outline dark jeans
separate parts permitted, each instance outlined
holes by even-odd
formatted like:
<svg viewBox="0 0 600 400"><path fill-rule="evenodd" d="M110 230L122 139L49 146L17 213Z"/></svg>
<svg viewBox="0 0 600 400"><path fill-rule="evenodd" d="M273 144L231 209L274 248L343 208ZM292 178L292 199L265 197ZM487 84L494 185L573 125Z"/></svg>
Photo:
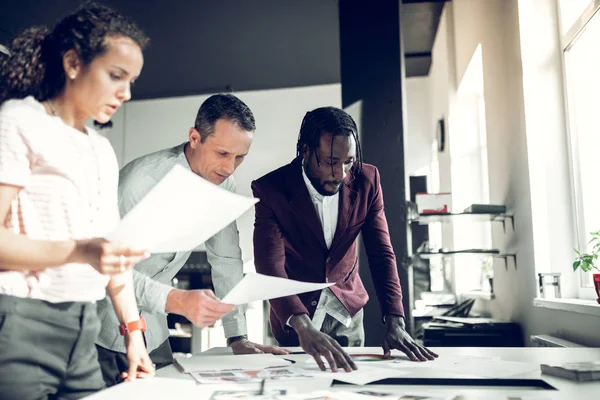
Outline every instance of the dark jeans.
<svg viewBox="0 0 600 400"><path fill-rule="evenodd" d="M96 344L98 355L98 360L100 364L104 381L107 387L113 386L121 382L120 373L128 371L129 365L127 355L123 353L110 350ZM156 367L157 370L173 363L173 357L171 348L168 339L156 349L149 353L149 355Z"/></svg>
<svg viewBox="0 0 600 400"><path fill-rule="evenodd" d="M0 294L0 397L7 400L12 399L24 400L31 399L78 399L89 395L103 388L104 384L94 343L101 327L96 314L96 306L92 303L76 302L54 303Z"/></svg>

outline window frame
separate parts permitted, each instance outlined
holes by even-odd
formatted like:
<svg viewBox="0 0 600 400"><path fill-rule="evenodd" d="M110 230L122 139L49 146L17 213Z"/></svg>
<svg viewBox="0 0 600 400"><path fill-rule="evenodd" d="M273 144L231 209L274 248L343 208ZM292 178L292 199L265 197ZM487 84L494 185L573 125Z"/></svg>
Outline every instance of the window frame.
<svg viewBox="0 0 600 400"><path fill-rule="evenodd" d="M591 0L590 2L568 29L564 30L565 34L560 34L562 74L565 104L565 118L566 122L569 163L569 171L571 179L571 190L574 203L573 214L575 242L580 249L587 245L587 233L584 228L582 188L579 156L577 144L578 140L577 131L573 129L572 112L575 106L574 93L569 90L569 84L567 54L580 36L584 33L587 26L594 17L600 18L600 0ZM590 272L580 271L577 290L578 298L585 299L596 299ZM563 32L561 9L561 0L556 0L559 32Z"/></svg>

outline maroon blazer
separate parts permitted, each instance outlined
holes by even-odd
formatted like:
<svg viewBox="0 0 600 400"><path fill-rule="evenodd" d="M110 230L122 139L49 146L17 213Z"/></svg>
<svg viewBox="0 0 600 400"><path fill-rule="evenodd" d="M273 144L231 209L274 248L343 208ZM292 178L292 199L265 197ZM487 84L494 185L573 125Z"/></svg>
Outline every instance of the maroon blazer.
<svg viewBox="0 0 600 400"><path fill-rule="evenodd" d="M254 196L260 199L256 206L254 237L254 259L257 272L268 275L310 282L337 282L330 289L353 316L365 305L369 297L358 274L357 237L361 231L369 262L371 274L383 316L390 315L403 315L402 294L397 271L396 259L390 241L378 171L376 167L363 163L362 172L356 176L353 169L341 186L337 227L330 249L326 247L322 226L302 176L301 159L297 159L251 183ZM307 293L270 300L270 322L273 335L282 346L298 345L298 339L294 331L285 325L289 317L300 314L308 314L312 319L321 291Z"/></svg>

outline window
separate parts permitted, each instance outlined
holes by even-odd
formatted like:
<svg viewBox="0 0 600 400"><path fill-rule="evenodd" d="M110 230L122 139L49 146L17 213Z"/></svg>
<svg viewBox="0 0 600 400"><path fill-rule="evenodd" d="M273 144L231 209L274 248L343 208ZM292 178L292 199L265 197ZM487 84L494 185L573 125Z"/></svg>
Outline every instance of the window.
<svg viewBox="0 0 600 400"><path fill-rule="evenodd" d="M453 212L459 212L474 203L489 203L488 163L487 156L487 141L484 93L482 47L480 43L476 49L458 88L455 108L452 120L452 143L450 147L451 163ZM476 222L466 219L453 220L453 244L455 249L459 250L476 248L481 249L488 249L492 248L491 227L490 222ZM458 294L482 288L482 265L488 257L481 258L470 255L454 257L454 278L455 290Z"/></svg>
<svg viewBox="0 0 600 400"><path fill-rule="evenodd" d="M561 30L561 34L567 34L584 12L595 1L591 0L560 0L559 3L560 20Z"/></svg>
<svg viewBox="0 0 600 400"><path fill-rule="evenodd" d="M600 15L598 11L600 0L575 1L571 0L560 0L561 26L565 74L565 83L567 102L568 129L572 178L575 202L575 217L578 248L584 251L590 238L589 232L600 230L600 180L597 173L600 148L600 121L596 119L599 114L598 97L600 90L600 48ZM580 298L594 298L590 273L581 273Z"/></svg>

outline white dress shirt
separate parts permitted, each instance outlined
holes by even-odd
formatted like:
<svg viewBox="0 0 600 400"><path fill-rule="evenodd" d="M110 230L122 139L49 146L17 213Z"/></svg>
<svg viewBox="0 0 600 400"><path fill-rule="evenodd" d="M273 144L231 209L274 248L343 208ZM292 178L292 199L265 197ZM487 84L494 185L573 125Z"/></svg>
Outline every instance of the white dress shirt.
<svg viewBox="0 0 600 400"><path fill-rule="evenodd" d="M339 211L339 192L331 196L325 196L319 193L314 187L305 173L303 165L302 172L303 178L322 225L325 242L329 250L336 230ZM344 306L329 288L322 290L318 304L312 319L312 323L315 328L320 330L327 313L348 328L351 322L351 316Z"/></svg>

